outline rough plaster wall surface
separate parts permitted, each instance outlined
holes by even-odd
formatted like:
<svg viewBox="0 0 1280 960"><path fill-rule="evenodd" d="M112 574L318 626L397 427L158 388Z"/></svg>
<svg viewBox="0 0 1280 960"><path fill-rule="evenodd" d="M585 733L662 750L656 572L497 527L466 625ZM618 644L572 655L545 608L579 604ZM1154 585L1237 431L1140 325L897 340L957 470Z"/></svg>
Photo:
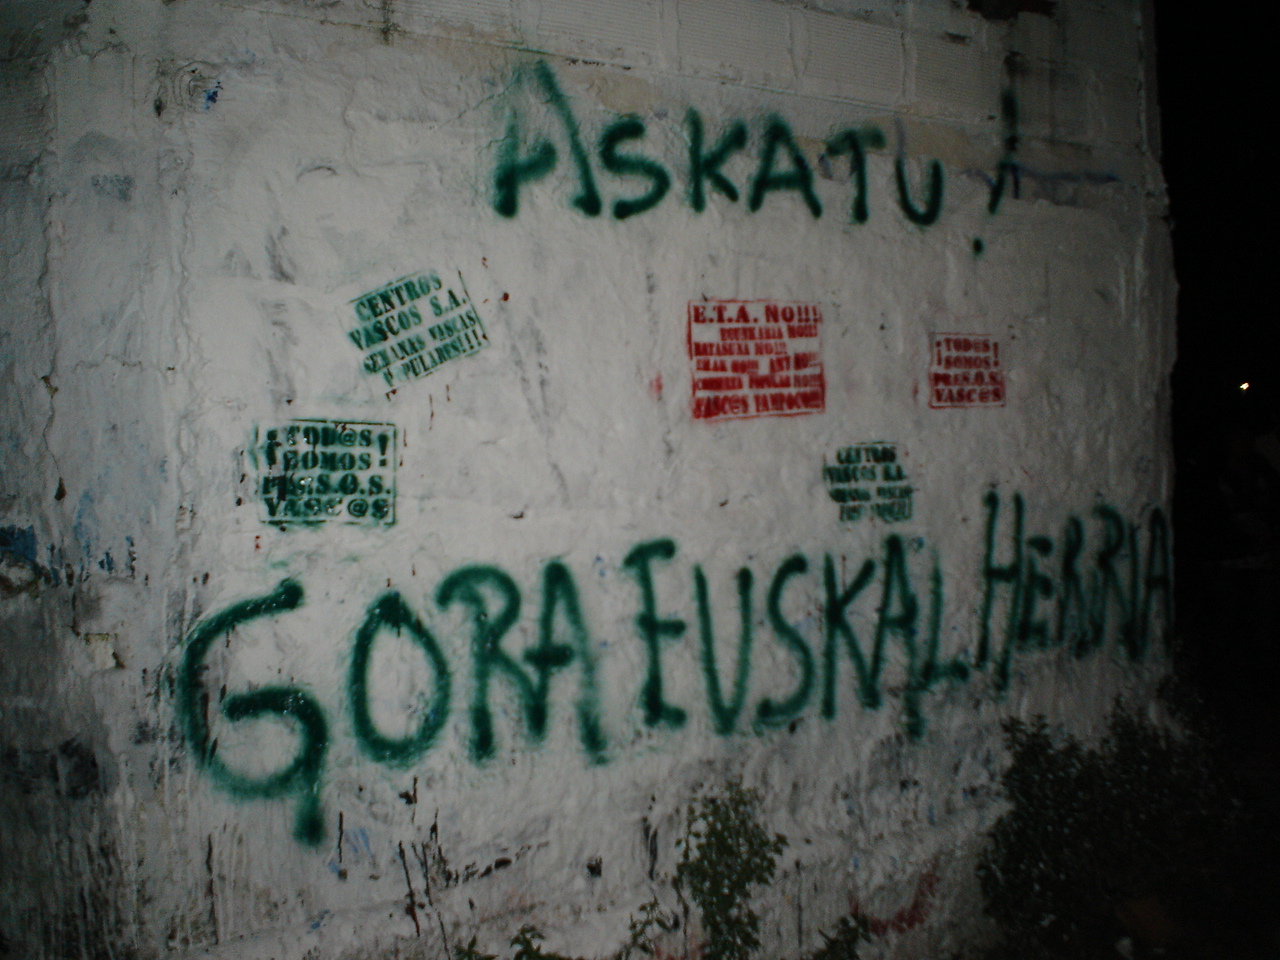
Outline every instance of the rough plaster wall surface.
<svg viewBox="0 0 1280 960"><path fill-rule="evenodd" d="M800 955L852 907L882 920L884 957L942 956L983 936L972 858L999 812L1000 718L1045 713L1058 730L1096 734L1116 696L1147 707L1164 670L1170 589L1168 393L1173 285L1149 80L1151 48L1139 4L1074 1L999 21L944 2L776 3L759 0L335 2L98 0L7 9L2 77L3 486L0 490L0 949L22 957L434 957L470 940L497 951L527 922L565 953L610 955L645 901L682 914L672 883L689 801L736 779L761 792L761 821L788 839L774 883L757 893L766 955ZM696 914L661 945L673 957L697 952Z"/></svg>

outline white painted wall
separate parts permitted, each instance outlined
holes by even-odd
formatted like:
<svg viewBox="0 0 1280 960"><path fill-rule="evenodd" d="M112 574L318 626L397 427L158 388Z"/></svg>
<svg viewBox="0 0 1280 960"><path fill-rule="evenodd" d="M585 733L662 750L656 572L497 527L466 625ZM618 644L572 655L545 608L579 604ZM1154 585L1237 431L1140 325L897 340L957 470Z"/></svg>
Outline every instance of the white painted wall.
<svg viewBox="0 0 1280 960"><path fill-rule="evenodd" d="M678 911L672 884L687 802L735 777L762 793L762 820L789 839L775 883L759 895L767 956L799 956L853 906L895 927L880 945L886 957L938 956L982 936L972 857L999 811L1000 718L1044 713L1064 730L1096 732L1114 696L1145 704L1163 672L1173 283L1156 137L1150 25L1137 4L1072 2L998 22L945 2L775 3L758 0L331 2L97 0L6 9L3 93L0 567L0 942L18 957L435 957L471 938L496 951L530 921L561 951L602 957L622 945L629 916L651 897ZM353 343L359 298L401 278L435 276L475 310L465 351L389 388ZM691 339L821 354L822 407L743 419L697 419ZM381 424L328 451L371 454L329 520L272 524L262 475L279 476L290 422ZM451 683L406 630L373 633L366 701L376 735L394 742L439 716L439 733L396 764L358 729L350 666L368 611L392 591L431 638ZM999 348L1002 402L936 409L937 338L960 334ZM910 517L842 514L823 472L873 441L902 469L853 486L910 489ZM523 652L537 645L547 571L567 571L550 618L569 665L551 672L545 739L532 738L513 677L538 678ZM707 151L740 120L747 140L722 166L738 201L709 186L701 214L690 203L690 109L702 119ZM661 166L671 187L657 206L619 221L614 202L642 195L660 174L620 176L602 161L601 136L628 114L645 130L615 147ZM478 695L469 588L498 623L504 575L521 601L486 698ZM722 328L766 329L765 304L817 306L821 340L727 340ZM687 627L647 647L635 547L669 538L675 555L651 561L656 616ZM526 163L544 140L555 148L555 168L520 185L515 215L501 216L495 178L506 158ZM944 188L937 219L919 226L904 216L894 172L900 158L917 207L934 160ZM850 159L823 146L848 129L864 131L868 217L855 223ZM753 639L740 710L733 708L741 568L751 572ZM707 581L722 710L702 668L697 569ZM748 324L693 324L690 304L753 300ZM844 624L868 661L881 638L885 655L860 704ZM642 694L654 669L684 724L660 723ZM569 117L603 209L584 215ZM385 523L349 505L395 477ZM266 690L268 715L234 721L218 709ZM477 759L475 704L491 706L494 748ZM315 774L284 775L310 732L317 745ZM967 677L926 681L931 637L939 664L965 664ZM805 202L789 143L805 158L820 217ZM991 196L1002 159L1019 171L995 207ZM791 704L775 726L756 723L764 699ZM1072 637L1084 608L1100 625L1093 644ZM771 117L783 125L771 172L763 155ZM697 927L668 938L673 957L697 947ZM1016 147L1000 111L1004 90L1017 102ZM868 579L846 606L839 597L865 568ZM375 437L395 431L384 469ZM584 629L571 630L569 583Z"/></svg>

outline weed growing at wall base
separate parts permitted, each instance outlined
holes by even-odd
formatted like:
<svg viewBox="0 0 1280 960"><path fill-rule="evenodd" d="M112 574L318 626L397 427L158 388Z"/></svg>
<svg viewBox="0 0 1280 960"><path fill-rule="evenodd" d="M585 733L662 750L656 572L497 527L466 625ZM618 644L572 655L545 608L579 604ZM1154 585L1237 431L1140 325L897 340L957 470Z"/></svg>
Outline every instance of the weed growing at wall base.
<svg viewBox="0 0 1280 960"><path fill-rule="evenodd" d="M1214 774L1206 743L1198 737L1180 736L1117 710L1100 745L1089 748L1072 738L1054 739L1042 717L1028 723L1011 718L1003 726L1012 761L1001 782L1012 808L992 827L977 869L988 912L999 923L1006 942L990 955L990 960L1026 960L1114 955L1114 946L1123 936L1132 939L1143 957L1147 948L1175 948L1170 957L1229 956L1207 948L1203 928L1220 921L1221 905L1214 902L1234 882L1230 845L1240 812Z"/></svg>
<svg viewBox="0 0 1280 960"><path fill-rule="evenodd" d="M688 808L688 831L683 843L683 854L675 876L676 889L687 893L699 910L707 942L701 955L708 960L747 960L759 947L759 919L749 902L753 887L767 884L774 878L777 858L787 844L782 834L770 835L758 820L760 794L732 781L721 792L693 801Z"/></svg>
<svg viewBox="0 0 1280 960"><path fill-rule="evenodd" d="M691 801L687 808L687 833L678 843L683 849L674 880L675 891L687 910L686 893L698 910L703 940L690 955L708 960L749 960L760 950L759 918L749 903L755 889L768 886L775 877L778 858L788 843L782 835L769 833L760 819L761 794L732 781ZM665 914L655 897L640 908L640 916L631 915L627 940L607 960L632 960L639 956L670 956L659 949L662 936L680 929L679 916ZM800 960L858 960L859 945L872 939L872 920L855 913L840 919L831 934L819 931L822 944ZM510 940L511 960L578 960L543 948L544 936L535 925L524 924ZM451 960L501 960L497 956L479 951L474 935L465 947L455 947Z"/></svg>

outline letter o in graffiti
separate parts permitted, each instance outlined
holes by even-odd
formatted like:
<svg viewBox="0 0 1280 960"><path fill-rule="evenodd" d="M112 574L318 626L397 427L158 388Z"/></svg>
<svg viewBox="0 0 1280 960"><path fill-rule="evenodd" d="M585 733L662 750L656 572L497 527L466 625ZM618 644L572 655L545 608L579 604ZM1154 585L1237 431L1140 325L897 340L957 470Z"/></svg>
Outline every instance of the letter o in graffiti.
<svg viewBox="0 0 1280 960"><path fill-rule="evenodd" d="M451 694L451 679L447 663L435 639L412 613L400 594L391 591L372 603L356 635L348 677L348 688L355 735L362 748L375 760L400 766L408 765L425 753L439 734L447 719ZM371 654L379 632L383 627L399 633L407 631L411 640L422 649L434 674L435 684L429 707L424 713L416 731L403 738L387 737L377 729L369 709L368 673Z"/></svg>

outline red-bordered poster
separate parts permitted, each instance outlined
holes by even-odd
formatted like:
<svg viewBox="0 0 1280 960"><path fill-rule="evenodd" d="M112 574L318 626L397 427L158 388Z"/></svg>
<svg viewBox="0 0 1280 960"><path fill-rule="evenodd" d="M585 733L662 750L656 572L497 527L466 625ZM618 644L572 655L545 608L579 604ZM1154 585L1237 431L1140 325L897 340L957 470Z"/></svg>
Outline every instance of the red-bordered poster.
<svg viewBox="0 0 1280 960"><path fill-rule="evenodd" d="M822 309L819 304L779 301L701 300L688 303L688 348L692 371L692 418L704 420L740 419L767 416L791 416L823 412L825 405L825 384L821 356Z"/></svg>
<svg viewBox="0 0 1280 960"><path fill-rule="evenodd" d="M949 334L934 334L931 353L929 375L929 406L936 409L945 408L985 406L1005 406L1005 380L999 342L989 335Z"/></svg>

